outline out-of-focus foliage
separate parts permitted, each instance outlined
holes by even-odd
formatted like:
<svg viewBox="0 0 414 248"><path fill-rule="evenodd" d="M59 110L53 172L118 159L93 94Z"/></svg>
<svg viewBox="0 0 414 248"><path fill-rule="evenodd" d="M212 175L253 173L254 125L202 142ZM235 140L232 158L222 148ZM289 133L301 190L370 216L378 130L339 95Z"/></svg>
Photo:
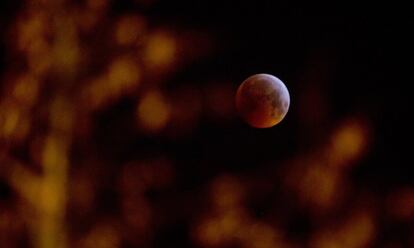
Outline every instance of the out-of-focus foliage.
<svg viewBox="0 0 414 248"><path fill-rule="evenodd" d="M226 46L217 41L217 33L191 24L170 23L149 10L160 1L144 0L127 1L93 0L77 1L25 0L11 15L3 39L6 49L1 81L0 118L0 247L33 247L46 248L69 247L247 247L251 248L298 247L330 248L399 247L409 244L414 245L414 187L398 186L383 194L358 183L353 174L369 155L375 143L375 125L364 113L354 111L332 121L329 117L330 101L323 83L330 80L330 70L325 68L322 56L310 62L318 75L305 68L296 83L286 82L291 91L293 107L286 121L272 130L253 130L237 120L233 104L235 87L250 71L241 71L239 78L218 76L215 65L196 67ZM387 228L401 225L396 239ZM387 232L391 233L388 239L380 236Z"/></svg>

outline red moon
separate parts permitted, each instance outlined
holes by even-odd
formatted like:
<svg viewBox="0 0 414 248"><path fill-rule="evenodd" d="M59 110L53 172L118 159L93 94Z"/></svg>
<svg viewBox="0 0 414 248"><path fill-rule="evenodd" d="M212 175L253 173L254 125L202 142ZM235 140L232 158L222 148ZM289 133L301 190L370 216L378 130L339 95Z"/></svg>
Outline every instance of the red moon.
<svg viewBox="0 0 414 248"><path fill-rule="evenodd" d="M246 79L239 87L236 94L236 107L242 118L250 125L257 128L269 128L281 122L287 113L290 105L290 98L289 93L285 85L281 80L274 76L269 74L256 74Z"/></svg>

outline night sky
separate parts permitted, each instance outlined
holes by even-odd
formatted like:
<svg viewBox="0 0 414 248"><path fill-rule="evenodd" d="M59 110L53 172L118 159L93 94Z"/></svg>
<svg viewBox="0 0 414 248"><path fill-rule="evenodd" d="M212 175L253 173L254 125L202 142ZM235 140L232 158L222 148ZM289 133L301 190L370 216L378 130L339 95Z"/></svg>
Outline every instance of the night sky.
<svg viewBox="0 0 414 248"><path fill-rule="evenodd" d="M33 104L28 107L22 103L7 105L13 97L16 74L32 75L31 64L24 59L28 51L19 48L17 24L30 8L43 13L42 7L30 7L27 1L4 1L0 3L0 93L0 210L18 223L12 228L6 224L0 224L0 233L6 230L10 235L0 240L11 247L45 247L29 238L43 235L33 230L19 192L13 185L13 165L17 163L39 176L47 174L40 155L48 134L67 144L68 151L57 158L68 160L65 212L63 216L67 247L85 247L109 234L108 247L252 247L265 237L265 230L283 233L283 241L272 243L284 247L323 247L323 233L346 247L411 247L414 243L414 176L412 166L412 109L408 100L412 81L411 28L409 8L383 3L366 6L348 3L343 5L268 1L216 1L122 0L109 2L96 13L102 13L92 28L75 27L75 37L84 57L61 70L58 63L40 76L35 76L41 84ZM246 78L257 73L267 73L277 76L286 84L291 98L290 109L284 120L273 128L259 129L247 125L238 115L234 106L235 90ZM125 15L145 19L145 28L131 44L119 45L111 38L117 24ZM204 224L226 215L228 210L237 215L236 226L259 226L259 234L218 225L211 236L204 236ZM7 117L25 108L30 131L7 131ZM170 62L151 67L150 44L154 42L155 57L168 54L168 38L177 43ZM65 1L62 12L76 20L78 12L88 9L86 1ZM362 228L360 233L367 233L365 246L358 246L358 235L341 225L348 222ZM62 100L75 115L52 110L55 97ZM106 80L125 80L125 85L106 90L99 91ZM68 115L73 117L72 132L58 126ZM144 121L153 113L160 126L147 128ZM129 79L131 63L139 69L139 79ZM111 73L110 64L121 60L120 73ZM48 32L50 45L60 41ZM57 127L47 118L57 116ZM393 212L400 205L404 212ZM144 99L152 99L144 108ZM59 30L49 22L47 27ZM330 233L331 226L339 235ZM348 244L340 238L349 237Z"/></svg>

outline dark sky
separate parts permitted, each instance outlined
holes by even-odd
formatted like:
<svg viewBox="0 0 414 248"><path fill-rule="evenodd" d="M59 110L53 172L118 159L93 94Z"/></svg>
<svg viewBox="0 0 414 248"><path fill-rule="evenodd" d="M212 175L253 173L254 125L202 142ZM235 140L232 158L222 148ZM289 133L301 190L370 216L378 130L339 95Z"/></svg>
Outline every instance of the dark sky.
<svg viewBox="0 0 414 248"><path fill-rule="evenodd" d="M117 165L136 159L143 159L163 156L172 160L177 174L176 185L160 196L148 194L155 199L166 199L174 205L164 214L174 216L176 208L181 214L183 205L190 208L203 200L201 194L206 184L216 176L226 172L266 177L266 170L294 157L313 150L326 140L339 123L351 116L361 116L369 121L372 135L369 151L352 173L353 181L361 188L384 192L395 186L414 185L412 165L412 105L410 99L412 80L412 62L410 37L413 27L407 7L376 2L375 5L345 4L339 6L309 3L269 1L249 1L189 0L183 1L161 0L149 5L140 3L145 1L120 0L111 2L109 18L127 13L143 13L154 27L160 25L175 30L189 29L204 33L213 40L215 47L208 55L181 68L165 83L173 88L179 82L199 82L206 85L214 80L229 82L234 89L247 77L256 73L270 73L283 80L291 93L291 106L286 118L277 127L269 129L256 129L248 126L236 117L230 121L221 123L203 116L191 136L176 141L160 136L145 135L136 131L133 116L135 106L130 99L123 99L95 115L92 137L98 157L109 164L114 175L121 170ZM19 1L0 1L0 72L7 70L6 30L20 7ZM155 242L160 242L157 247L168 247L170 240L176 240L180 247L185 247L188 238L185 223L192 221L183 213L183 226L174 225L164 233L160 231ZM118 197L105 193L103 208L112 210ZM75 141L74 156L90 153L80 141ZM315 104L316 108L310 108L308 104ZM109 180L104 185L113 186ZM202 85L188 85L197 88Z"/></svg>
<svg viewBox="0 0 414 248"><path fill-rule="evenodd" d="M411 169L408 165L411 128L411 108L408 99L409 89L412 79L410 72L412 61L409 35L412 28L410 17L406 7L381 3L363 5L355 4L330 5L309 3L269 1L155 1L155 4L143 4L138 1L113 1L110 15L138 11L143 13L154 21L153 25L160 23L172 27L186 27L198 30L204 30L213 37L219 48L201 61L197 61L177 73L176 79L222 78L232 81L236 87L247 76L256 73L265 72L275 74L287 83L292 95L292 109L286 124L280 128L287 130L281 134L286 144L286 151L307 141L288 139L295 135L300 127L296 98L305 95L309 88L320 87L326 95L329 113L327 126L350 113L359 113L366 116L375 123L375 144L372 153L371 162L364 173L370 174L375 168L375 174L381 175L381 181L411 181ZM0 65L3 70L7 66L5 40L7 24L11 23L21 5L20 1L1 1L0 31L3 38L0 51ZM200 130L200 143L204 136L210 137L215 133L218 138L221 133L227 133L229 141L248 129L243 128L230 132L224 127L215 129L206 123L206 128ZM245 139L252 132L252 138L258 143L266 144L272 141L266 140L265 134L263 140L257 139L256 130L248 130Z"/></svg>
<svg viewBox="0 0 414 248"><path fill-rule="evenodd" d="M287 82L292 95L292 112L286 128L286 135L294 135L297 102L295 102L296 95L306 94L307 88L315 87L309 79L317 81L316 86L324 89L328 104L330 121L338 120L350 113L361 113L373 121L376 135L370 163L362 170L364 175L378 176L380 181L401 181L410 182L412 177L407 163L409 148L408 136L411 132L410 109L408 99L410 56L410 44L409 39L410 19L403 6L376 3L371 5L354 4L330 5L309 3L305 4L291 2L267 1L162 1L146 11L151 15L173 25L204 29L214 34L219 44L220 50L182 73L187 77L226 77L231 79L237 84L246 76L260 72L267 72L275 74ZM291 145L296 147L300 141L294 141Z"/></svg>

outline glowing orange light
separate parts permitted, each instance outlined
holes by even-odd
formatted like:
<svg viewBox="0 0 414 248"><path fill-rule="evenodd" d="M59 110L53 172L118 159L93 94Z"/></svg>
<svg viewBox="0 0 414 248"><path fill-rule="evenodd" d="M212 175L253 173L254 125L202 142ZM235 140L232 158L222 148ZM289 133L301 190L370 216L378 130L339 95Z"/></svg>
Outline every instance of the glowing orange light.
<svg viewBox="0 0 414 248"><path fill-rule="evenodd" d="M138 105L137 111L137 115L139 123L143 128L149 131L158 131L165 127L169 119L170 115L170 110L169 106L163 96L159 92L153 91L143 96L143 97Z"/></svg>
<svg viewBox="0 0 414 248"><path fill-rule="evenodd" d="M177 56L176 52L177 48L176 40L169 34L165 32L158 32L151 34L148 38L147 45L144 56L146 64L151 68L156 68L161 69L173 63Z"/></svg>
<svg viewBox="0 0 414 248"><path fill-rule="evenodd" d="M140 76L140 71L137 65L131 58L127 57L120 57L122 58L115 59L109 68L108 75L107 74L108 82L108 90L110 91L121 92L126 90L130 90L137 86L139 82Z"/></svg>
<svg viewBox="0 0 414 248"><path fill-rule="evenodd" d="M328 152L331 158L333 163L337 165L346 165L349 161L353 161L361 156L365 150L368 142L367 130L363 123L356 120L345 122L333 135L332 140L332 144Z"/></svg>
<svg viewBox="0 0 414 248"><path fill-rule="evenodd" d="M372 217L373 216L366 212L359 213L355 213L348 219L343 223L339 224L339 225L320 232L316 234L313 238L311 242L311 247L318 248L329 248L333 247L344 248L350 248L369 247L370 243L374 237L375 233L375 225Z"/></svg>

